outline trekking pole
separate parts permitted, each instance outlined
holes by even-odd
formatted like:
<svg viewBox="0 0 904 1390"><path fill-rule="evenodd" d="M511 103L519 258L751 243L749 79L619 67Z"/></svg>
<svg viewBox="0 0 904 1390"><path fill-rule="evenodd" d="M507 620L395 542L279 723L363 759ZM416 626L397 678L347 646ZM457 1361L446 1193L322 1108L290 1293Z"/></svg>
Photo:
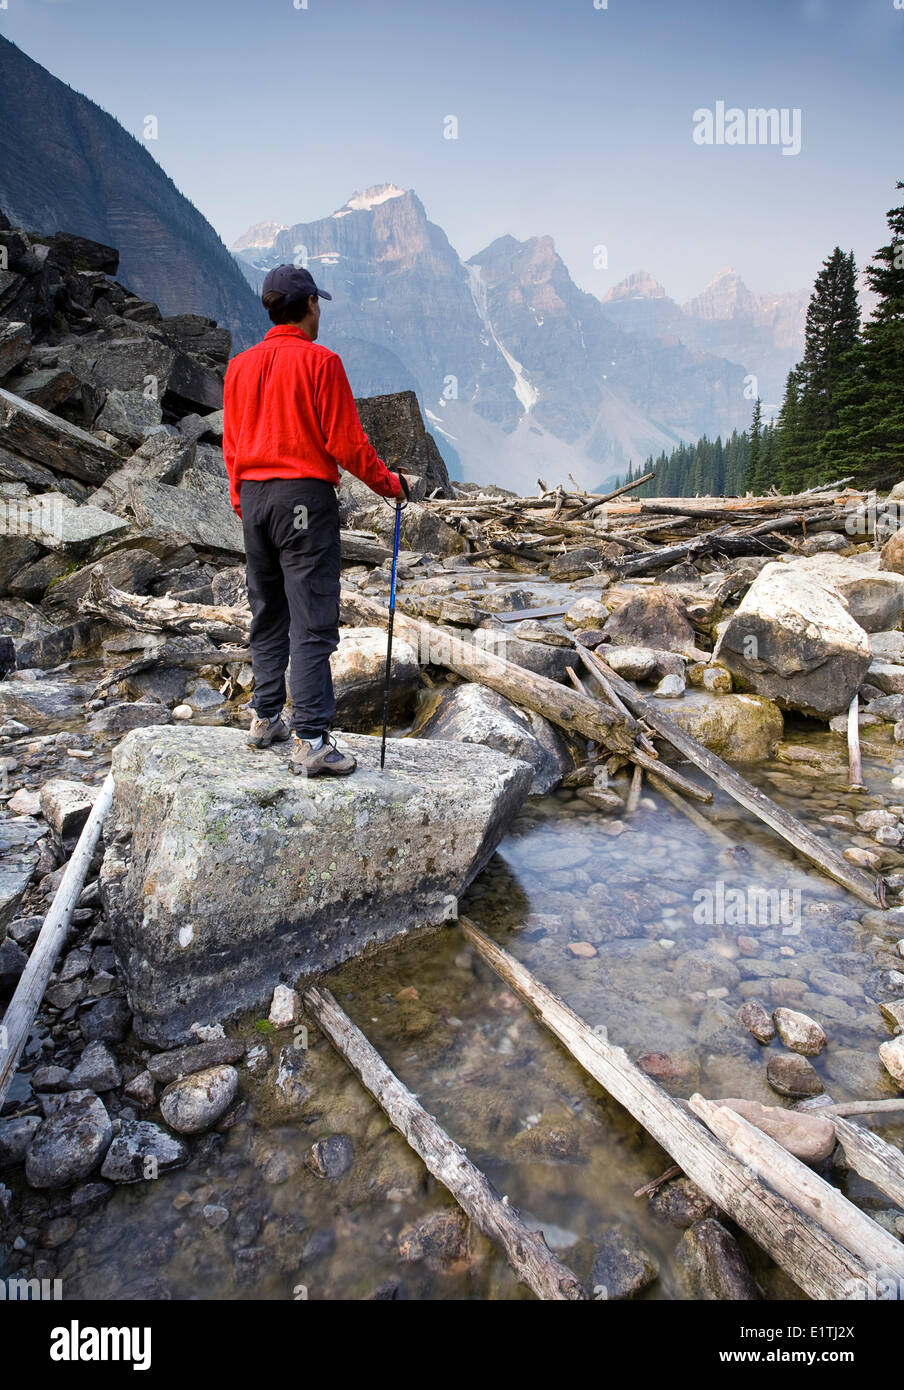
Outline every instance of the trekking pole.
<svg viewBox="0 0 904 1390"><path fill-rule="evenodd" d="M396 501L395 521L388 630L388 637L384 692L382 735L380 762L380 769L384 770L385 760L391 676L392 645L395 607L397 563L399 550L401 516L402 506L401 501Z"/></svg>

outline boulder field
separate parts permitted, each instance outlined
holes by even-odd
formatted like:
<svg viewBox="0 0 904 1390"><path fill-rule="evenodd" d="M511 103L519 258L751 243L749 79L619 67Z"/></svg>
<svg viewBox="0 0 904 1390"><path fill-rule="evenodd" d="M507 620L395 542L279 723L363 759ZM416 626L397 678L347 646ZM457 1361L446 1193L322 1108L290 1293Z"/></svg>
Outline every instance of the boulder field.
<svg viewBox="0 0 904 1390"><path fill-rule="evenodd" d="M343 741L360 763L354 778L304 780L289 773L285 752L251 750L239 729L166 727L133 730L114 750L115 802L108 825L100 891L110 916L113 946L141 1038L162 1047L191 1040L191 1024L217 1023L243 1010L265 1006L276 985L320 973L371 946L455 917L457 899L488 861L531 788L531 766L481 745L409 740L390 743L384 772L379 771L379 739L349 734Z"/></svg>

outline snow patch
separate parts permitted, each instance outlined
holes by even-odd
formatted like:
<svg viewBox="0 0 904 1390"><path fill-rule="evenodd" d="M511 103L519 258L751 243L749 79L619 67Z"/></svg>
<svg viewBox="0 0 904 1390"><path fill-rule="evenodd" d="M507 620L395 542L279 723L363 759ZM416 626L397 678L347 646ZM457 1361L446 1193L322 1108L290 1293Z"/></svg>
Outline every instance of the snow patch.
<svg viewBox="0 0 904 1390"><path fill-rule="evenodd" d="M363 193L355 192L342 208L332 214L333 218L340 218L354 211L367 211L397 197L404 196L406 191L391 183L371 187Z"/></svg>
<svg viewBox="0 0 904 1390"><path fill-rule="evenodd" d="M521 364L507 350L498 338L489 317L487 302L487 288L482 278L480 266L462 263L468 275L472 298L479 317L484 325L488 335L513 373L515 394L527 415L539 399L539 391L529 382Z"/></svg>

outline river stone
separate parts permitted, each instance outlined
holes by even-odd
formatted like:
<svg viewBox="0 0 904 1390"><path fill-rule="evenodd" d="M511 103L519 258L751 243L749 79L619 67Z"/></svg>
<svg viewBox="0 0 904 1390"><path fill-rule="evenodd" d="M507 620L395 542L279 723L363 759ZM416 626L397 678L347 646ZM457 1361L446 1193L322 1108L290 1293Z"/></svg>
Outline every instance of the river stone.
<svg viewBox="0 0 904 1390"><path fill-rule="evenodd" d="M532 773L527 765L480 745L407 739L389 741L385 771L379 771L380 739L351 734L342 740L359 761L355 775L338 779L293 777L276 749L262 753L247 747L245 732L236 729L171 726L133 731L114 749L115 796L101 881L117 962L127 986L139 1036L160 1047L188 1042L195 1020L223 1020L245 1009L266 1007L278 982L320 973L376 943L450 919L458 898L489 860L528 793ZM114 839L117 830L133 832L128 857Z"/></svg>
<svg viewBox="0 0 904 1390"><path fill-rule="evenodd" d="M824 1089L822 1081L810 1062L802 1055L778 1053L768 1059L767 1068L767 1081L772 1088L780 1094L796 1099L808 1098L821 1093Z"/></svg>
<svg viewBox="0 0 904 1390"><path fill-rule="evenodd" d="M899 529L891 535L882 547L880 561L882 571L894 573L904 576L904 530Z"/></svg>
<svg viewBox="0 0 904 1390"><path fill-rule="evenodd" d="M760 1298L760 1292L751 1275L737 1241L716 1219L708 1218L687 1229L679 1244L676 1253L678 1262L694 1298L712 1301L751 1301Z"/></svg>
<svg viewBox="0 0 904 1390"><path fill-rule="evenodd" d="M635 1297L651 1285L658 1277L659 1270L656 1262L637 1240L633 1233L620 1224L614 1224L604 1228L599 1240L597 1253L593 1263L591 1279L594 1297L612 1300L625 1300Z"/></svg>
<svg viewBox="0 0 904 1390"><path fill-rule="evenodd" d="M212 1067L177 1081L167 1087L160 1098L160 1111L167 1124L179 1133L188 1134L200 1133L214 1125L228 1110L235 1096L238 1083L238 1074L233 1066L224 1065Z"/></svg>
<svg viewBox="0 0 904 1390"><path fill-rule="evenodd" d="M0 1170L23 1162L28 1148L35 1133L42 1122L40 1117L32 1114L8 1119L0 1120Z"/></svg>
<svg viewBox="0 0 904 1390"><path fill-rule="evenodd" d="M715 659L729 668L737 684L776 701L782 708L793 709L820 719L845 711L865 676L871 660L870 639L862 627L854 620L841 593L819 575L776 562L766 565L722 631L713 654Z"/></svg>
<svg viewBox="0 0 904 1390"><path fill-rule="evenodd" d="M685 658L675 653L650 647L618 644L606 647L598 653L609 667L624 679L633 681L660 680L670 675L684 677L686 665Z"/></svg>
<svg viewBox="0 0 904 1390"><path fill-rule="evenodd" d="M306 1161L307 1166L320 1177L336 1179L344 1175L351 1167L354 1160L354 1144L347 1134L334 1134L324 1139L318 1140L312 1147Z"/></svg>
<svg viewBox="0 0 904 1390"><path fill-rule="evenodd" d="M789 1050L807 1057L817 1056L827 1044L827 1037L821 1026L806 1014L787 1008L779 1008L774 1011L773 1018L780 1039Z"/></svg>
<svg viewBox="0 0 904 1390"><path fill-rule="evenodd" d="M99 1165L112 1139L112 1126L105 1107L99 1098L87 1091L69 1097L55 1099L66 1100L60 1108L43 1120L27 1150L25 1171L28 1184L35 1188L54 1188L67 1186L87 1176Z"/></svg>
<svg viewBox="0 0 904 1390"><path fill-rule="evenodd" d="M846 600L852 617L867 633L888 631L898 626L904 607L904 575L878 568L876 551L845 558L835 554L822 554L797 558L791 562L794 568L828 581Z"/></svg>
<svg viewBox="0 0 904 1390"><path fill-rule="evenodd" d="M834 1150L836 1141L834 1125L830 1119L819 1116L817 1111L805 1112L794 1111L742 1099L719 1099L718 1104L728 1107L775 1140L800 1160L809 1164L816 1164L829 1157Z"/></svg>
<svg viewBox="0 0 904 1390"><path fill-rule="evenodd" d="M759 1000L751 999L740 1008L737 1016L739 1021L752 1035L760 1043L765 1045L773 1041L776 1036L776 1029L771 1016L765 1007Z"/></svg>
<svg viewBox="0 0 904 1390"><path fill-rule="evenodd" d="M891 1077L900 1088L904 1090L904 1035L899 1035L893 1039L881 1044L878 1051L881 1062Z"/></svg>
<svg viewBox="0 0 904 1390"><path fill-rule="evenodd" d="M51 778L42 785L40 794L41 810L45 819L55 832L64 846L73 847L89 815L100 788L77 781L61 778Z"/></svg>
<svg viewBox="0 0 904 1390"><path fill-rule="evenodd" d="M547 720L535 712L522 709L500 694L476 683L464 683L443 693L438 706L418 729L418 736L425 739L450 740L458 743L481 744L529 764L533 770L530 794L543 795L557 785L564 774L573 765L564 740Z"/></svg>
<svg viewBox="0 0 904 1390"><path fill-rule="evenodd" d="M88 1089L97 1092L109 1091L121 1084L122 1076L119 1066L102 1041L97 1041L87 1044L77 1064L68 1077L66 1084L68 1090Z"/></svg>
<svg viewBox="0 0 904 1390"><path fill-rule="evenodd" d="M716 1208L707 1196L688 1178L682 1177L670 1181L650 1198L650 1208L654 1213L680 1229L686 1229L698 1222L716 1215Z"/></svg>
<svg viewBox="0 0 904 1390"><path fill-rule="evenodd" d="M0 942L5 938L8 925L14 918L41 857L41 850L35 843L46 834L46 828L38 822L29 818L14 818L0 815Z"/></svg>
<svg viewBox="0 0 904 1390"><path fill-rule="evenodd" d="M152 1056L148 1062L148 1071L155 1081L168 1084L216 1066L234 1063L243 1057L244 1046L241 1042L231 1039L221 1039L184 1047Z"/></svg>
<svg viewBox="0 0 904 1390"><path fill-rule="evenodd" d="M660 703L651 697L652 703L695 739L720 757L730 762L758 762L768 760L783 736L784 726L781 711L774 702L762 696L749 694L713 694L702 689L687 690L680 702Z"/></svg>
<svg viewBox="0 0 904 1390"><path fill-rule="evenodd" d="M343 729L365 730L382 717L387 647L387 633L379 628L340 628L339 648L333 653L330 664L337 705L336 724ZM413 710L414 696L419 684L418 654L411 644L394 635L392 648L390 713L397 723Z"/></svg>
<svg viewBox="0 0 904 1390"><path fill-rule="evenodd" d="M161 1172L178 1166L188 1160L188 1147L157 1124L147 1121L123 1120L119 1132L112 1141L101 1168L101 1177L119 1183L130 1183L156 1178Z"/></svg>
<svg viewBox="0 0 904 1390"><path fill-rule="evenodd" d="M573 630L578 630L596 628L602 628L609 617L609 609L603 604L587 595L577 599L566 612L562 620L564 625Z"/></svg>
<svg viewBox="0 0 904 1390"><path fill-rule="evenodd" d="M673 594L662 588L651 587L634 594L615 609L604 625L603 630L608 640L615 646L647 647L677 653L696 660L698 653L694 630L681 604Z"/></svg>

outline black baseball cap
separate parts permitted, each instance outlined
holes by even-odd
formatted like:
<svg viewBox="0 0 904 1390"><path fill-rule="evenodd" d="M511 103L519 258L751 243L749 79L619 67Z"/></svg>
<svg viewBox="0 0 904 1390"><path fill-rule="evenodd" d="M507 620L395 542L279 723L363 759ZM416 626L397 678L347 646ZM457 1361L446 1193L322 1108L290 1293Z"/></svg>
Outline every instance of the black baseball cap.
<svg viewBox="0 0 904 1390"><path fill-rule="evenodd" d="M332 295L317 286L310 272L305 268L289 264L283 264L269 271L265 278L261 292L263 296L272 291L284 294L288 303L304 299L313 294L327 300L332 300Z"/></svg>

